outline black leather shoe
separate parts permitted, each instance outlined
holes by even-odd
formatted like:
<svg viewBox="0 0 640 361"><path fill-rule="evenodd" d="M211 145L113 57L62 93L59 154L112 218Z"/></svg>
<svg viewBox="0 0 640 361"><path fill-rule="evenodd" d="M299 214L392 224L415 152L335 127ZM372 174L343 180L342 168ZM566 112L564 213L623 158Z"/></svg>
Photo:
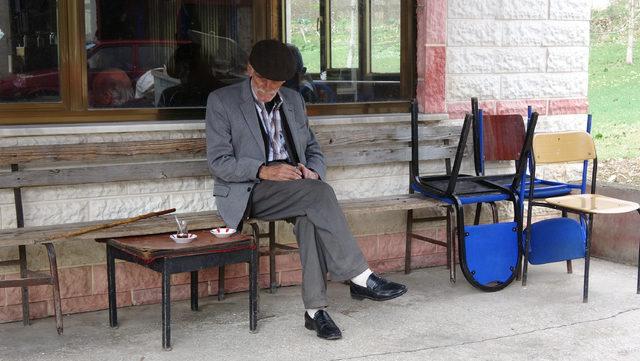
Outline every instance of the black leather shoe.
<svg viewBox="0 0 640 361"><path fill-rule="evenodd" d="M389 300L400 296L407 292L407 287L404 285L389 281L386 280L373 273L368 278L366 283L367 287L363 287L350 282L350 292L352 298L359 300L366 298L379 301Z"/></svg>
<svg viewBox="0 0 640 361"><path fill-rule="evenodd" d="M327 312L323 310L320 310L315 313L313 320L305 311L305 327L310 330L315 330L318 337L329 340L336 340L342 337L341 331L331 318Z"/></svg>

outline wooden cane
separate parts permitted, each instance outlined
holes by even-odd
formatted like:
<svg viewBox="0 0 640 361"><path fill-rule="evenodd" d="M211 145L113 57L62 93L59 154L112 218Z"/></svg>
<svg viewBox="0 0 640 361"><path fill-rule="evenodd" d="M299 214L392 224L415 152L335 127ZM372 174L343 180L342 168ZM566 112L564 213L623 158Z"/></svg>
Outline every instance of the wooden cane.
<svg viewBox="0 0 640 361"><path fill-rule="evenodd" d="M36 241L36 243L46 243L55 240L63 239L72 237L103 229L110 228L117 226L132 223L144 219L158 216L170 213L175 212L175 207L170 209L164 210L156 212L152 212L121 220L116 221L109 223L95 225L83 228L70 232L52 235Z"/></svg>

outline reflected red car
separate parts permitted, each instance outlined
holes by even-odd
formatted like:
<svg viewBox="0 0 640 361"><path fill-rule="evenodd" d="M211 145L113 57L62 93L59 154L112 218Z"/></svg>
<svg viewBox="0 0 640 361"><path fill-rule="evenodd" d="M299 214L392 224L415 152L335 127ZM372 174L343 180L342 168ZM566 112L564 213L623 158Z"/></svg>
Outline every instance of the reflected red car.
<svg viewBox="0 0 640 361"><path fill-rule="evenodd" d="M121 69L126 72L134 83L142 74L151 69L163 66L169 59L178 45L190 43L190 41L146 40L114 40L112 41L101 41L90 45L87 50L89 85L93 84L91 80L96 73L104 69L115 68ZM0 79L0 100L27 100L45 97L58 98L60 91L59 69L36 70L26 73L12 74Z"/></svg>

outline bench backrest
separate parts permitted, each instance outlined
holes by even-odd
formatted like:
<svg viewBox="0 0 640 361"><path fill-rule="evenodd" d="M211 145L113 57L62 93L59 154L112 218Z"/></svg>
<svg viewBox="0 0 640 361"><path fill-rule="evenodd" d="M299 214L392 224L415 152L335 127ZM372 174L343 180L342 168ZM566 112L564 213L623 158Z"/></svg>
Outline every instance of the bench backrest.
<svg viewBox="0 0 640 361"><path fill-rule="evenodd" d="M12 172L0 173L0 188L18 188L27 187L152 180L186 177L208 176L209 172L206 160L206 144L204 138L188 138L182 139L52 145L0 147L0 166L5 167L11 165ZM411 131L408 119L402 119L396 122L365 124L319 124L313 127L325 155L328 166L344 166L365 165L411 161ZM456 144L460 131L460 126L442 124L438 121L420 122L420 154L420 160L432 160L452 158L455 154Z"/></svg>

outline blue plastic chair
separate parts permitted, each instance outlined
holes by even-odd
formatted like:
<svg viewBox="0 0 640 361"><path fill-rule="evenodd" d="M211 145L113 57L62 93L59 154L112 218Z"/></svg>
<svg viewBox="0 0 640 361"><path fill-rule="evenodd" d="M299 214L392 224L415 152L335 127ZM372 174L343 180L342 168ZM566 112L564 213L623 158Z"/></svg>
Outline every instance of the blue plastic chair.
<svg viewBox="0 0 640 361"><path fill-rule="evenodd" d="M466 114L452 169L450 174L434 176L420 176L418 146L419 142L418 135L417 119L412 119L412 161L411 166L412 188L427 197L438 200L454 208L456 218L460 265L465 277L470 284L484 291L497 291L509 285L515 278L521 259L522 230L523 226L522 211L519 207L519 198L516 194L520 184L524 182L524 176L526 172L526 160L530 150L538 114L533 112L532 121L521 149L518 169L509 186L504 186L487 180L486 177L459 174L466 144L473 122L473 115ZM463 205L507 201L512 202L514 209L514 221L480 225L465 225Z"/></svg>

